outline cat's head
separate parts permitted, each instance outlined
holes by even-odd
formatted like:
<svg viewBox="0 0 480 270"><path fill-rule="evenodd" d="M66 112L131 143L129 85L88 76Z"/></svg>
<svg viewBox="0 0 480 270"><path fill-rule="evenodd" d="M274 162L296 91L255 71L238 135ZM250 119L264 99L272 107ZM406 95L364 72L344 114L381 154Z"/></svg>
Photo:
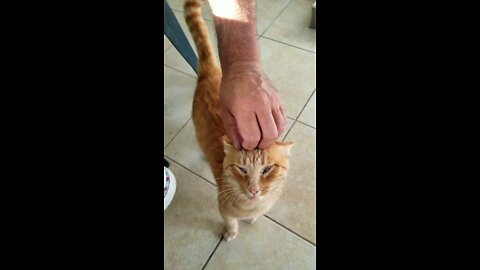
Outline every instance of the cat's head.
<svg viewBox="0 0 480 270"><path fill-rule="evenodd" d="M280 191L287 176L289 165L289 160L290 150L293 144L292 142L276 142L267 148L262 150L258 149L250 151L244 150L237 150L227 136L223 136L225 157L223 163L224 175L223 175L226 188L250 200L254 201L261 200L266 196Z"/></svg>

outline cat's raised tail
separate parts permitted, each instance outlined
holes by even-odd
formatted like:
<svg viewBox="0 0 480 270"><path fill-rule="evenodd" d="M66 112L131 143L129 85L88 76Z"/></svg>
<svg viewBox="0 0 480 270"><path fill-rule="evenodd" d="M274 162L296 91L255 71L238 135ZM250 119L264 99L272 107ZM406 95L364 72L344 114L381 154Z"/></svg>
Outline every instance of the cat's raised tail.
<svg viewBox="0 0 480 270"><path fill-rule="evenodd" d="M211 69L219 69L216 59L212 44L211 44L207 27L201 15L202 0L186 0L184 5L184 9L185 19L193 38L198 53L199 59L198 75L200 79L204 75L210 74Z"/></svg>

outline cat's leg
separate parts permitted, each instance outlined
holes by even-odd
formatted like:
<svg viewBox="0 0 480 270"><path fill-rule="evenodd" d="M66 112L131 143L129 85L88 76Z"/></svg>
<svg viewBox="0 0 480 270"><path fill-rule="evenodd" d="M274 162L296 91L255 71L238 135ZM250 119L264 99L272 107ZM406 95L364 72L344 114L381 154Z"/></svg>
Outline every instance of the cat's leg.
<svg viewBox="0 0 480 270"><path fill-rule="evenodd" d="M223 218L225 222L226 228L224 235L225 240L228 241L234 240L237 237L238 233L238 221L236 218L226 217L224 216Z"/></svg>
<svg viewBox="0 0 480 270"><path fill-rule="evenodd" d="M256 222L258 217L259 216L254 216L256 217L250 218L245 220L247 223L252 224Z"/></svg>

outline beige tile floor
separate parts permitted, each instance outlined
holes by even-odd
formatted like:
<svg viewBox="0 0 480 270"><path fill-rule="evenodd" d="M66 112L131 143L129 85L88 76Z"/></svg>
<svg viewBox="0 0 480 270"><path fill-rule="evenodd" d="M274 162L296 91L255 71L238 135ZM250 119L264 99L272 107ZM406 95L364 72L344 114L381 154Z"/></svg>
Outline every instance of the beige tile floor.
<svg viewBox="0 0 480 270"><path fill-rule="evenodd" d="M164 213L164 270L239 269L315 269L316 261L316 161L316 73L316 31L308 28L313 0L257 0L257 27L262 65L279 92L287 111L288 125L280 140L293 141L290 173L285 193L269 213L252 225L241 223L238 239L228 243L222 240L221 235L223 225L216 206L216 190L213 177L197 144L191 120L191 105L196 78L194 72L168 40L164 36L164 121L164 151L178 182L177 192L170 206ZM194 45L183 20L182 7L183 0L168 0L189 40ZM213 43L216 48L216 40L211 12L208 5L202 8Z"/></svg>

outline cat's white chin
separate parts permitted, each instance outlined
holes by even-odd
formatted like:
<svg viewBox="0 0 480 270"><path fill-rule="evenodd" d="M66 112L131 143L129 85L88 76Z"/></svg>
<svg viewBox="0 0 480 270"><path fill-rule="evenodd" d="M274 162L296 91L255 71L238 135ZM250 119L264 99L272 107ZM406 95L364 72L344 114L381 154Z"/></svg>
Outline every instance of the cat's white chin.
<svg viewBox="0 0 480 270"><path fill-rule="evenodd" d="M246 195L246 196L248 199L249 200L253 202L259 201L263 199L264 196L254 196Z"/></svg>

